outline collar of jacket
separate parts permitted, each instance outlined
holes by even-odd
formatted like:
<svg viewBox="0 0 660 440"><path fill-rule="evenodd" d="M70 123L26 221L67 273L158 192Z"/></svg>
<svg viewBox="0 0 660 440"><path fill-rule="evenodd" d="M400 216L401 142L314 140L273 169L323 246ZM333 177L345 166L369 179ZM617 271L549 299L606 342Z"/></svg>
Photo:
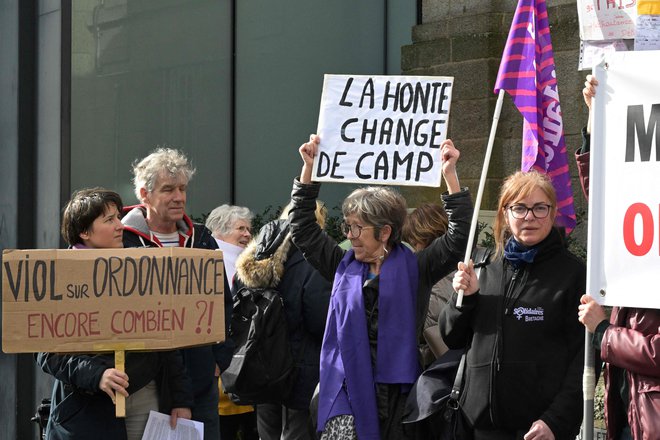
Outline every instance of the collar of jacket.
<svg viewBox="0 0 660 440"><path fill-rule="evenodd" d="M259 242L256 240L252 240L238 258L236 264L236 274L246 287L253 288L276 287L280 282L284 273L284 267L288 257L289 251L292 245L291 233L289 232L284 239L275 252L269 257L257 260L255 256Z"/></svg>
<svg viewBox="0 0 660 440"><path fill-rule="evenodd" d="M155 244L159 247L162 247L157 238L153 236L146 221L146 207L142 204L124 207L122 211L123 215L121 220L125 229L137 235L143 239ZM183 248L188 244L192 248L194 228L192 221L185 213L183 218L177 222L177 229L180 235L185 238Z"/></svg>

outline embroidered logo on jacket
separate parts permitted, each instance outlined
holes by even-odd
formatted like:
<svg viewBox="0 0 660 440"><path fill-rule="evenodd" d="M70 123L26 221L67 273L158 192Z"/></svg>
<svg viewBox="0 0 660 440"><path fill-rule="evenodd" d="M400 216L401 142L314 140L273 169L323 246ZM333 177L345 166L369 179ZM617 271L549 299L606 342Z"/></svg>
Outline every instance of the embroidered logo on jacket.
<svg viewBox="0 0 660 440"><path fill-rule="evenodd" d="M523 320L523 317L525 322L532 321L544 321L544 311L542 307L538 307L533 309L524 307L518 307L513 310L513 314L515 315L518 320Z"/></svg>

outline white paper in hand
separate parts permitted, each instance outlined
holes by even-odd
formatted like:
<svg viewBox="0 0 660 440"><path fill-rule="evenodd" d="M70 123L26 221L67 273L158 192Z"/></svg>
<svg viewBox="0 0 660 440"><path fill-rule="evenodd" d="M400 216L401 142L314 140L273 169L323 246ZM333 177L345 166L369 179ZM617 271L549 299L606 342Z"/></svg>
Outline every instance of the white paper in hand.
<svg viewBox="0 0 660 440"><path fill-rule="evenodd" d="M201 422L178 418L175 430L170 427L170 415L152 411L150 413L142 440L204 440L204 434L203 423Z"/></svg>

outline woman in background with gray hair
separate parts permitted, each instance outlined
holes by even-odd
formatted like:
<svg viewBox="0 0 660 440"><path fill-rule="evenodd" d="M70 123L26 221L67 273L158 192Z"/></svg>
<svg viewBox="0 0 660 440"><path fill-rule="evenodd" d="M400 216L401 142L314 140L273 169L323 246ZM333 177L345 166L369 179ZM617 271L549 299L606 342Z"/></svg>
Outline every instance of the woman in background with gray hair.
<svg viewBox="0 0 660 440"><path fill-rule="evenodd" d="M254 216L252 212L246 207L224 204L213 209L206 220L205 225L211 232L218 245L218 249L222 251L226 275L229 284L232 288L236 271L236 262L239 256L244 250L252 238L251 222ZM243 440L258 440L256 417L253 405L237 405L232 402L222 388L222 381L218 376L219 386L219 394L218 415L219 413L221 439L233 440L239 438L239 431Z"/></svg>
<svg viewBox="0 0 660 440"><path fill-rule="evenodd" d="M219 249L223 252L223 256L227 278L231 288L236 269L235 265L238 255L243 251L250 241L252 237L251 232L251 222L254 216L252 212L246 207L223 204L215 208L209 215L205 224L216 240Z"/></svg>

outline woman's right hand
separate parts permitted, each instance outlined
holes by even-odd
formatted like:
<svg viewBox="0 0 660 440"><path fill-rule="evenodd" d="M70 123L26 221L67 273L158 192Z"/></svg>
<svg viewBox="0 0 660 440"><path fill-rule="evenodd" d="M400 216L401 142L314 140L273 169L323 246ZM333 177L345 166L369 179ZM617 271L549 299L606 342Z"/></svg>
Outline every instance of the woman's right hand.
<svg viewBox="0 0 660 440"><path fill-rule="evenodd" d="M587 133L591 133L592 116L593 114L591 105L592 103L592 99L596 93L596 89L598 82L594 76L590 74L586 76L585 86L582 91L584 100L589 110L589 115L586 129Z"/></svg>
<svg viewBox="0 0 660 440"><path fill-rule="evenodd" d="M591 74L586 76L585 86L582 91L584 100L587 107L591 112L592 98L595 96L598 83L597 79Z"/></svg>
<svg viewBox="0 0 660 440"><path fill-rule="evenodd" d="M128 397L127 389L129 385L128 379L128 375L124 372L114 368L107 368L104 372L99 383L100 390L106 393L112 399L113 403L116 403L115 396L116 393L122 394L123 396Z"/></svg>
<svg viewBox="0 0 660 440"><path fill-rule="evenodd" d="M305 143L300 146L299 151L301 157L303 161L303 165L300 177L300 182L304 184L309 184L312 180L312 174L314 158L317 154L318 146L320 142L320 137L315 134L311 134L308 142Z"/></svg>
<svg viewBox="0 0 660 440"><path fill-rule="evenodd" d="M462 290L465 297L476 293L479 289L479 282L474 269L474 264L471 259L468 266L463 262L458 262L458 269L454 276L452 285L456 292Z"/></svg>
<svg viewBox="0 0 660 440"><path fill-rule="evenodd" d="M578 307L578 320L587 328L588 332L593 334L598 326L603 320L607 320L607 317L603 308L590 296L585 294L580 299L580 304Z"/></svg>

